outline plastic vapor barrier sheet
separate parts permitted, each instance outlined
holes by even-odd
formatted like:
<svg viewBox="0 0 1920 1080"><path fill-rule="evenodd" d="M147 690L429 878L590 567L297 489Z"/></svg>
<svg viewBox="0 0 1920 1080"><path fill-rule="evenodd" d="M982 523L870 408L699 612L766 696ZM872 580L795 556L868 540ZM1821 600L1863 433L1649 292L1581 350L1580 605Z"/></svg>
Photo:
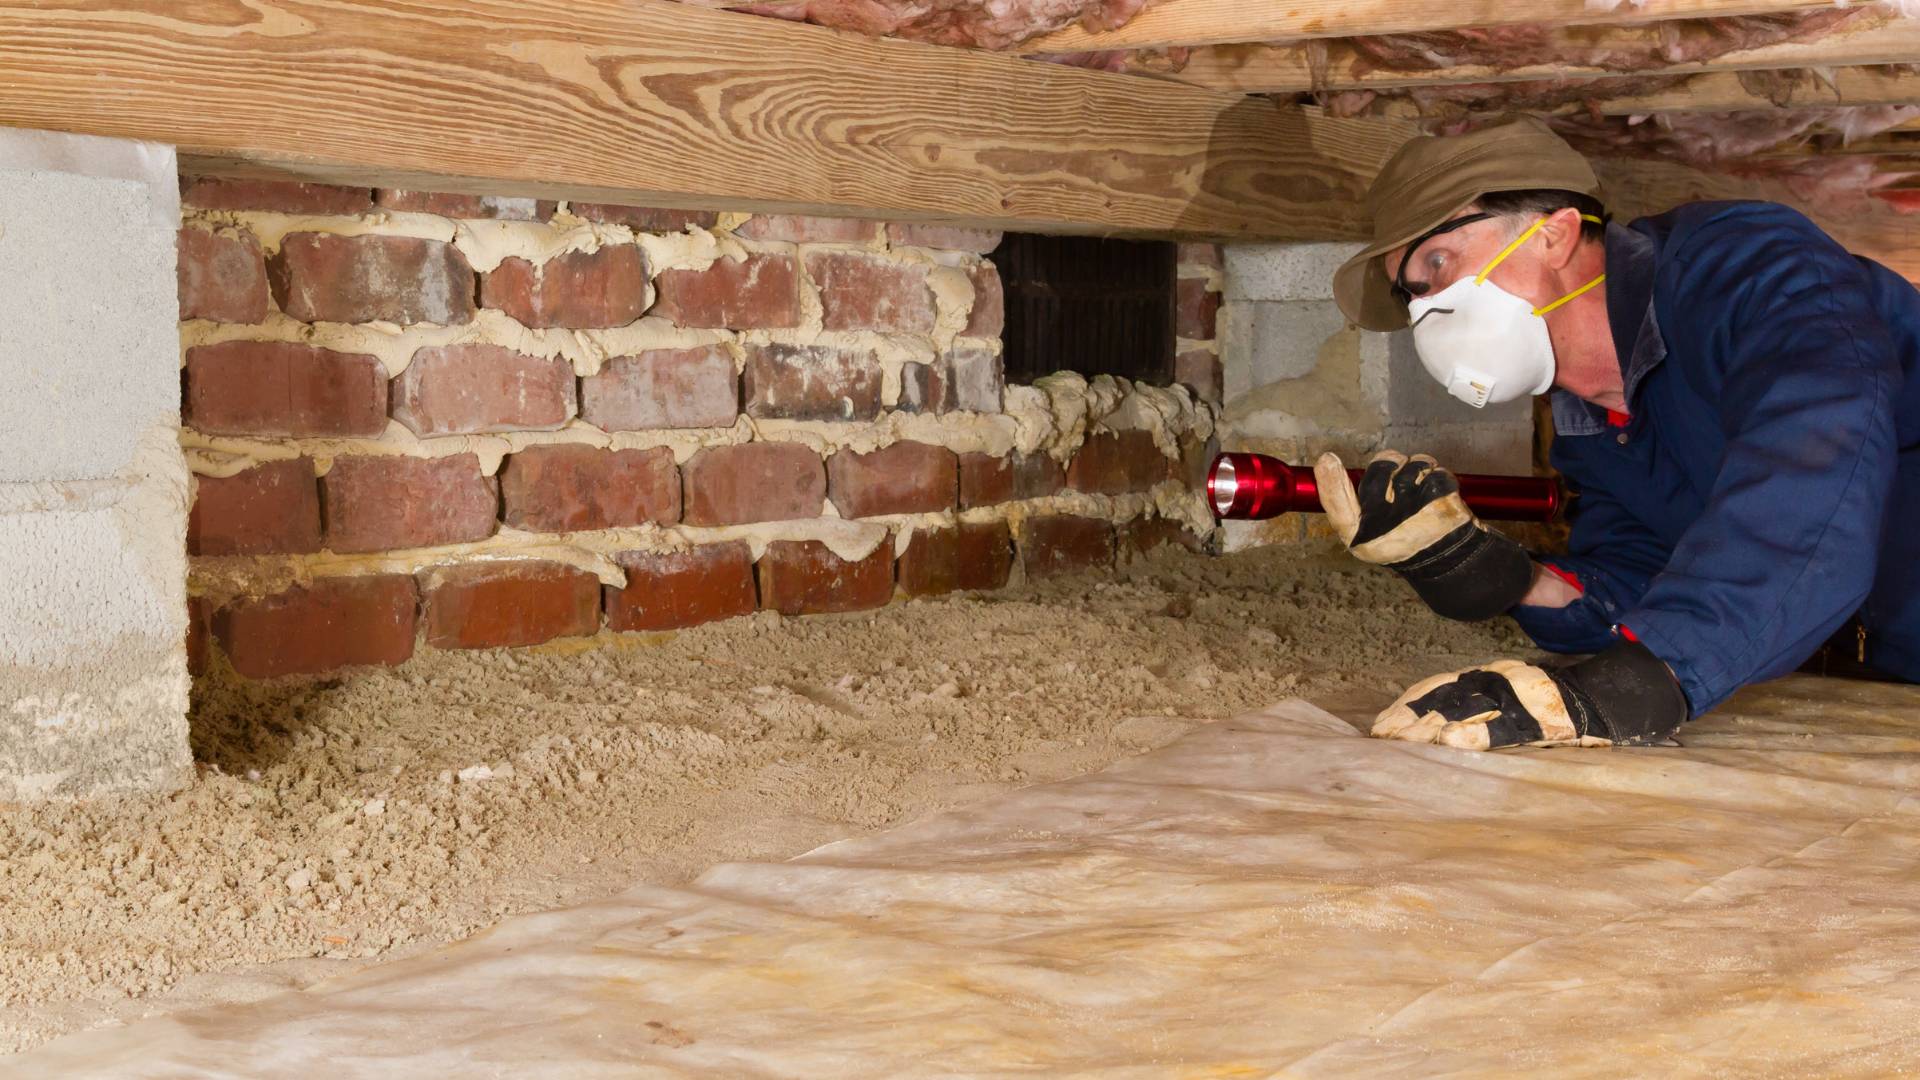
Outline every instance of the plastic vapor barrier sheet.
<svg viewBox="0 0 1920 1080"><path fill-rule="evenodd" d="M202 1010L69 1037L0 1067L0 1075L25 1077L492 1076L510 1077L1297 1076L1883 1076L1920 1070L1920 690L1797 678L1749 693L1683 732L1684 747L1475 753L1364 739L1351 724L1299 700L1197 729L1170 745L1097 774L1032 788L776 864L721 864L684 889L641 888L596 905L513 919L472 941L250 1005Z"/></svg>

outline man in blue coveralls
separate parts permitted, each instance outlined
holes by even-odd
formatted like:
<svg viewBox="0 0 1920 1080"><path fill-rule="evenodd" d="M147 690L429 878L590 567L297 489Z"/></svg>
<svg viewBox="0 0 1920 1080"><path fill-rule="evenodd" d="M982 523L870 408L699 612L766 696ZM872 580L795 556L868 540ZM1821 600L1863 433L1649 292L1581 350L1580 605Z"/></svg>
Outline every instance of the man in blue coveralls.
<svg viewBox="0 0 1920 1080"><path fill-rule="evenodd" d="M1335 273L1335 296L1351 321L1374 331L1411 327L1422 364L1455 395L1474 407L1550 392L1555 431L1551 461L1575 489L1568 554L1536 558L1473 518L1450 475L1425 456L1376 455L1356 488L1331 454L1315 468L1329 517L1356 557L1395 569L1437 613L1467 620L1509 613L1543 649L1592 656L1556 669L1509 659L1419 682L1376 720L1373 735L1477 749L1514 745L1602 745L1658 742L1744 685L1792 671L1846 624L1863 660L1885 676L1920 681L1920 378L1920 291L1884 267L1849 253L1796 210L1765 202L1696 203L1627 224L1608 223L1591 166L1541 122L1527 118L1467 135L1413 139L1383 169L1368 194L1376 241Z"/></svg>

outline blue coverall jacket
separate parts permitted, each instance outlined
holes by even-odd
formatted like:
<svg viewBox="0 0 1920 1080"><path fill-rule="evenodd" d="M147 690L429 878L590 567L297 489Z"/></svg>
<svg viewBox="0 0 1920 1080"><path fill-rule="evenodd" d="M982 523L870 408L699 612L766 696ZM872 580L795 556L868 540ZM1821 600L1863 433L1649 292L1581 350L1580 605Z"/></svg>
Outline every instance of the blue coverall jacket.
<svg viewBox="0 0 1920 1080"><path fill-rule="evenodd" d="M1714 707L1740 686L1791 672L1856 612L1868 631L1869 664L1892 675L1920 681L1920 305L1915 287L1877 263L1850 254L1804 216L1782 205L1753 202L1696 203L1606 231L1607 307L1625 381L1626 418L1555 390L1552 462L1578 494L1572 505L1570 553L1545 560L1577 579L1585 594L1564 609L1518 606L1511 613L1540 647L1560 652L1599 652L1622 625L1675 671L1695 716Z"/></svg>

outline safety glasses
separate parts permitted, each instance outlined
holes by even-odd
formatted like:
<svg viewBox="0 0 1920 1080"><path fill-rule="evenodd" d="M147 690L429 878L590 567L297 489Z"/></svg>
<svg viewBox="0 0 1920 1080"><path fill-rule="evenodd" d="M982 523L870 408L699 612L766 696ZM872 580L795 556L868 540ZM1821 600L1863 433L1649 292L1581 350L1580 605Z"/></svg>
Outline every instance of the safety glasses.
<svg viewBox="0 0 1920 1080"><path fill-rule="evenodd" d="M1412 263L1415 253L1427 241L1471 224L1492 219L1496 215L1485 212L1478 212L1447 221L1422 234L1411 243L1396 273L1392 288L1393 295L1404 305L1409 304L1416 295L1424 295L1430 287L1429 282L1416 282L1409 284L1405 279L1406 268Z"/></svg>

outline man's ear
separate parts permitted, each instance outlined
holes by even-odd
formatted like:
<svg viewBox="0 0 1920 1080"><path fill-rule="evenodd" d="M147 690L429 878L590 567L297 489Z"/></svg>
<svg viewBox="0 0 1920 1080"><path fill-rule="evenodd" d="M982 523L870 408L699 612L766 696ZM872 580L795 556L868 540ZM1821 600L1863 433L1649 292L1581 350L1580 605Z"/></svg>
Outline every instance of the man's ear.
<svg viewBox="0 0 1920 1080"><path fill-rule="evenodd" d="M1541 228L1543 236L1543 253L1548 266L1555 270L1564 269L1572 259L1578 248L1582 233L1583 221L1577 208L1566 207L1552 213Z"/></svg>

